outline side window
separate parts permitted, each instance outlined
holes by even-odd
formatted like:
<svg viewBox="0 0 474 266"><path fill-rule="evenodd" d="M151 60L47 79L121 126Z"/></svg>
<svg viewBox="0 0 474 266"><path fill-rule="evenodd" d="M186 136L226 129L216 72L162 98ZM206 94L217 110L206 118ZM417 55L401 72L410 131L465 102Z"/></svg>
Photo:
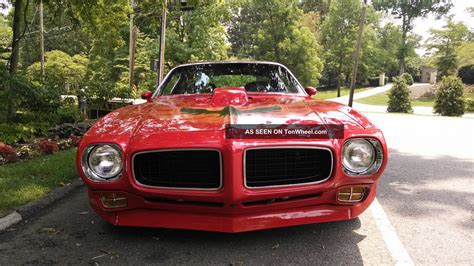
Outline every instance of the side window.
<svg viewBox="0 0 474 266"><path fill-rule="evenodd" d="M161 95L170 95L172 90L173 90L180 79L181 75L172 75L165 85L162 90Z"/></svg>
<svg viewBox="0 0 474 266"><path fill-rule="evenodd" d="M292 93L297 93L298 91L298 85L297 81L293 78L289 72L283 69L279 68L280 76L282 80L285 85L287 92Z"/></svg>

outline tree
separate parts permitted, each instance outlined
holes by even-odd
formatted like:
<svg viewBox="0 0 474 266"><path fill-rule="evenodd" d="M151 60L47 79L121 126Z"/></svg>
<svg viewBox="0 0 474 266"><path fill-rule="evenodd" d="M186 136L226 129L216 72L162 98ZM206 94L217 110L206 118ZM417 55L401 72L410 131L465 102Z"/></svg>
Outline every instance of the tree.
<svg viewBox="0 0 474 266"><path fill-rule="evenodd" d="M325 52L326 70L335 74L336 78L336 86L338 89L337 96L340 97L340 88L342 81L342 73L350 73L350 64L347 63L352 60L358 25L360 9L360 4L359 0L349 0L347 1L335 1L331 2L330 11L322 26L322 42Z"/></svg>
<svg viewBox="0 0 474 266"><path fill-rule="evenodd" d="M431 37L427 41L427 48L432 51L434 51L434 56L435 56L440 78L457 73L456 72L458 67L458 58L456 52L456 50L468 36L468 29L462 22L453 22L450 18L442 29L430 29Z"/></svg>
<svg viewBox="0 0 474 266"><path fill-rule="evenodd" d="M166 53L166 63L169 68L176 66L176 65L193 61L212 60L223 60L227 58L227 52L229 47L226 41L226 31L223 24L228 18L227 10L228 10L227 4L223 1L217 0L203 0L190 12L184 12L176 8L170 12L167 30Z"/></svg>
<svg viewBox="0 0 474 266"><path fill-rule="evenodd" d="M69 55L82 54L87 54L91 48L91 38L82 28L81 22L79 21L72 1L64 1L61 6L55 1L51 1L43 0L44 4L44 33L45 51L50 51L57 50L65 52ZM38 46L40 42L39 16L37 14L38 4L30 4L27 13L29 24L21 43L21 62L23 66L29 66L40 59L40 50Z"/></svg>
<svg viewBox="0 0 474 266"><path fill-rule="evenodd" d="M388 23L377 29L375 44L376 56L373 60L377 62L378 60L382 72L386 73L387 76L391 78L397 76L399 72L399 53L401 48L402 36L402 31L401 26L392 23ZM413 77L420 76L419 69L420 65L415 63L419 61L419 57L415 50L419 45L421 38L421 36L414 34L410 34L407 38L405 49L406 56L405 63L405 71L410 73Z"/></svg>
<svg viewBox="0 0 474 266"><path fill-rule="evenodd" d="M281 62L285 62L288 67L297 74L299 79L303 84L310 85L317 85L323 65L322 61L318 56L319 47L316 41L312 36L311 31L306 27L300 27L294 26L290 36L286 38L278 45L281 50Z"/></svg>
<svg viewBox="0 0 474 266"><path fill-rule="evenodd" d="M410 1L387 0L373 0L372 2L375 9L390 13L398 19L402 19L402 36L398 56L399 62L400 74L405 73L405 60L407 56L407 44L408 34L413 28L413 23L416 18L421 17L425 17L429 14L433 14L439 17L447 13L453 5L450 1L443 0L439 1L412 0Z"/></svg>
<svg viewBox="0 0 474 266"><path fill-rule="evenodd" d="M244 0L233 2L241 6L231 8L231 19L229 25L230 41L232 45L232 54L244 58L251 58L259 60L265 60L281 62L291 68L303 83L307 85L316 85L322 69L322 62L318 55L320 50L315 30L309 28L307 22L304 21L303 12L298 6L298 1L294 0L290 1L278 0Z"/></svg>
<svg viewBox="0 0 474 266"><path fill-rule="evenodd" d="M18 69L20 52L20 47L21 31L20 27L23 4L23 0L17 0L13 3L14 9L13 13L12 34L12 49L9 60L9 75L12 76L16 74ZM16 119L16 109L15 100L16 96L15 85L11 84L14 80L9 84L7 108L7 118L10 122Z"/></svg>
<svg viewBox="0 0 474 266"><path fill-rule="evenodd" d="M471 65L474 64L474 41L466 41L468 42L464 42L461 44L459 46L456 50L456 54L457 54L459 59L458 63L460 67L467 65Z"/></svg>
<svg viewBox="0 0 474 266"><path fill-rule="evenodd" d="M319 33L321 30L321 26L324 21L329 13L331 0L321 0L317 1L311 0L300 0L299 3L299 7L303 10L304 14L303 20L303 24L312 30L319 39Z"/></svg>
<svg viewBox="0 0 474 266"><path fill-rule="evenodd" d="M230 19L228 24L226 25L228 30L229 40L231 47L230 55L239 58L255 58L255 40L263 18L261 13L255 11L255 6L253 1L247 0L240 1L238 0L233 0L230 5Z"/></svg>

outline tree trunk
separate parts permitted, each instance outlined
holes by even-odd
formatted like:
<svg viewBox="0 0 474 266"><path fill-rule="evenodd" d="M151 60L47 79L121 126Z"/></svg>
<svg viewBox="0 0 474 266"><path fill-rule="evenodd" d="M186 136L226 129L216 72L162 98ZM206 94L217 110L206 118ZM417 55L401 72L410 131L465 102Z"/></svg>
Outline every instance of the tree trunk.
<svg viewBox="0 0 474 266"><path fill-rule="evenodd" d="M400 49L399 54L399 66L400 70L399 73L400 75L404 73L405 71L405 64L406 48L406 44L407 34L409 29L410 19L405 16L403 16L402 29L402 37Z"/></svg>
<svg viewBox="0 0 474 266"><path fill-rule="evenodd" d="M20 49L21 26L22 0L16 0L14 3L14 9L13 22L12 29L13 27L12 50L9 63L10 83L8 101L7 105L8 119L10 121L14 121L16 117L16 109L15 102L16 96L14 80L14 76L18 70Z"/></svg>
<svg viewBox="0 0 474 266"><path fill-rule="evenodd" d="M337 89L337 97L340 97L340 87L341 79L342 65L343 57L342 52L339 59L339 62L337 74L337 81L336 85Z"/></svg>

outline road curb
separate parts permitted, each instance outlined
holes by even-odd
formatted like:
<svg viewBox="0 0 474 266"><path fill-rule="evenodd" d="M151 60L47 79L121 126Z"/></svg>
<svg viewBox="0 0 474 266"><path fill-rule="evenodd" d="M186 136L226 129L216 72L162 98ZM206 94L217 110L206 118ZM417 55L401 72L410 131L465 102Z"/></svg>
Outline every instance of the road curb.
<svg viewBox="0 0 474 266"><path fill-rule="evenodd" d="M0 232L17 223L21 221L22 219L21 215L17 212L15 211L2 218L0 218Z"/></svg>
<svg viewBox="0 0 474 266"><path fill-rule="evenodd" d="M25 219L30 218L36 214L41 210L52 205L61 199L83 187L83 181L79 178L68 184L62 187L57 188L52 191L45 196L39 199L26 204L22 206L15 211L0 219L0 232L17 223Z"/></svg>

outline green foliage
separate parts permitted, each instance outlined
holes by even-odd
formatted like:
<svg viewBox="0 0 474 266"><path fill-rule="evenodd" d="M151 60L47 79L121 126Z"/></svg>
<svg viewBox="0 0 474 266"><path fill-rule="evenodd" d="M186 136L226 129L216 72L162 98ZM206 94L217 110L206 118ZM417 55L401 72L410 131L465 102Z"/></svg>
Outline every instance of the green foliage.
<svg viewBox="0 0 474 266"><path fill-rule="evenodd" d="M0 13L0 68L2 64L5 64L8 59L9 54L9 50L12 38L12 29L6 24L6 20L4 20L4 19Z"/></svg>
<svg viewBox="0 0 474 266"><path fill-rule="evenodd" d="M81 117L77 107L75 106L66 106L59 109L57 114L58 116L57 124L69 123L73 123L77 122L81 120Z"/></svg>
<svg viewBox="0 0 474 266"><path fill-rule="evenodd" d="M0 141L9 144L14 144L20 142L24 142L31 141L34 137L38 136L42 136L46 135L48 128L49 124L35 122L35 123L22 124L0 123Z"/></svg>
<svg viewBox="0 0 474 266"><path fill-rule="evenodd" d="M247 0L243 1L233 0L230 6L230 16L231 18L227 26L228 30L229 40L231 47L230 55L239 58L255 58L255 41L258 31L259 25L261 24L263 17L260 12L255 12L255 6L251 0Z"/></svg>
<svg viewBox="0 0 474 266"><path fill-rule="evenodd" d="M127 77L128 61L128 48L127 44L128 34L128 15L131 9L127 0L113 1L100 0L95 3L93 8L89 7L83 7L87 12L75 14L85 33L91 38L91 49L89 52L89 62L86 75L87 82L85 86L86 94L91 97L96 97L104 101L115 97L126 98L130 97L130 91L127 86L122 86L123 82L123 76Z"/></svg>
<svg viewBox="0 0 474 266"><path fill-rule="evenodd" d="M52 114L55 114L57 109L61 106L60 96L62 91L53 87L46 86L41 83L35 82L30 80L29 76L22 73L20 73L10 78L11 86L15 88L15 101L17 106L20 110L24 110L33 113L34 120L40 118L45 118L49 121L53 117Z"/></svg>
<svg viewBox="0 0 474 266"><path fill-rule="evenodd" d="M468 29L462 22L453 22L450 18L442 29L430 29L431 35L427 48L434 51L434 55L438 69L438 77L441 78L446 76L455 74L458 67L458 58L456 52L456 50L468 36Z"/></svg>
<svg viewBox="0 0 474 266"><path fill-rule="evenodd" d="M329 12L330 2L332 1L328 0L321 0L317 1L311 0L303 0L299 1L299 3L300 8L306 13L316 13L323 21Z"/></svg>
<svg viewBox="0 0 474 266"><path fill-rule="evenodd" d="M474 65L474 40L470 40L472 41L467 41L462 43L458 46L456 50L456 54L458 55L458 65L462 67L462 66L469 65Z"/></svg>
<svg viewBox="0 0 474 266"><path fill-rule="evenodd" d="M54 91L54 94L73 95L77 95L84 86L88 60L85 56L79 55L70 56L62 51L45 52L45 74L44 78L42 77L40 64L39 62L35 63L27 68L27 73L28 79L36 85L41 87L49 92Z"/></svg>
<svg viewBox="0 0 474 266"><path fill-rule="evenodd" d="M172 67L176 65L192 61L215 60L223 60L227 58L227 52L229 48L226 42L226 31L224 26L221 22L226 21L228 16L228 7L225 1L213 0L202 1L192 12L183 12L176 9L170 12L167 35L166 52L167 63L168 67ZM159 58L158 55L158 40L155 43L155 58Z"/></svg>
<svg viewBox="0 0 474 266"><path fill-rule="evenodd" d="M402 20L402 24L401 28L402 32L402 36L398 52L398 58L400 61L400 71L402 74L405 70L405 60L409 55L409 47L408 34L413 28L413 23L416 18L421 17L425 17L430 14L440 17L448 12L453 5L450 1L410 1L388 0L372 0L372 5L376 10L388 13L397 18Z"/></svg>
<svg viewBox="0 0 474 266"><path fill-rule="evenodd" d="M351 61L353 56L360 13L360 1L356 0L349 0L347 1L335 1L331 2L329 14L322 26L322 43L325 51L326 71L328 71L330 76L336 77L336 83L339 87L343 78L342 74L346 72L346 78L351 71Z"/></svg>
<svg viewBox="0 0 474 266"><path fill-rule="evenodd" d="M318 57L319 46L311 32L307 27L298 27L294 26L290 36L286 38L278 45L281 50L281 62L284 62L298 77L301 82L306 85L317 85L323 66L322 60Z"/></svg>
<svg viewBox="0 0 474 266"><path fill-rule="evenodd" d="M410 74L414 81L418 81L419 82L421 78L421 71L423 66L426 65L425 59L420 57L418 55L414 56L411 56L406 59L405 66L405 73L406 73Z"/></svg>
<svg viewBox="0 0 474 266"><path fill-rule="evenodd" d="M400 78L404 80L406 84L410 86L411 85L413 85L414 81L412 76L408 73L402 73L404 74L400 75Z"/></svg>
<svg viewBox="0 0 474 266"><path fill-rule="evenodd" d="M409 113L413 112L410 99L409 92L407 85L405 81L402 77L397 77L393 79L394 83L393 87L390 90L388 96L389 96L388 105L387 111L390 112Z"/></svg>
<svg viewBox="0 0 474 266"><path fill-rule="evenodd" d="M474 64L470 65L466 65L462 67L458 70L458 75L461 79L463 83L470 84L474 84Z"/></svg>
<svg viewBox="0 0 474 266"><path fill-rule="evenodd" d="M466 112L474 112L474 99L467 99L466 104Z"/></svg>
<svg viewBox="0 0 474 266"><path fill-rule="evenodd" d="M434 112L441 115L446 116L461 116L465 113L466 101L464 95L464 87L461 80L457 77L453 76L448 76L443 78L440 86L436 92L435 101Z"/></svg>
<svg viewBox="0 0 474 266"><path fill-rule="evenodd" d="M87 33L81 28L81 24L77 17L79 16L85 16L85 10L76 9L79 0L65 0L59 1L47 0L43 0L44 5L44 41L46 51L52 51L59 50L69 55L82 54L87 54L91 48L91 39ZM40 37L39 33L40 29L38 10L38 1L32 2L31 0L27 12L28 27L26 35L23 40L24 45L22 45L21 50L22 66L29 66L38 61L40 57L41 50L39 49ZM88 8L94 8L92 3Z"/></svg>
<svg viewBox="0 0 474 266"><path fill-rule="evenodd" d="M319 56L320 49L316 34L315 26L307 21L304 20L303 12L298 6L298 1L292 0L293 1L273 0L268 1L260 0L250 0L244 1L238 6L231 7L231 20L228 26L233 55L243 58L251 58L259 60L277 61L286 65L292 70L302 83L309 85L317 85L322 69L322 62Z"/></svg>

